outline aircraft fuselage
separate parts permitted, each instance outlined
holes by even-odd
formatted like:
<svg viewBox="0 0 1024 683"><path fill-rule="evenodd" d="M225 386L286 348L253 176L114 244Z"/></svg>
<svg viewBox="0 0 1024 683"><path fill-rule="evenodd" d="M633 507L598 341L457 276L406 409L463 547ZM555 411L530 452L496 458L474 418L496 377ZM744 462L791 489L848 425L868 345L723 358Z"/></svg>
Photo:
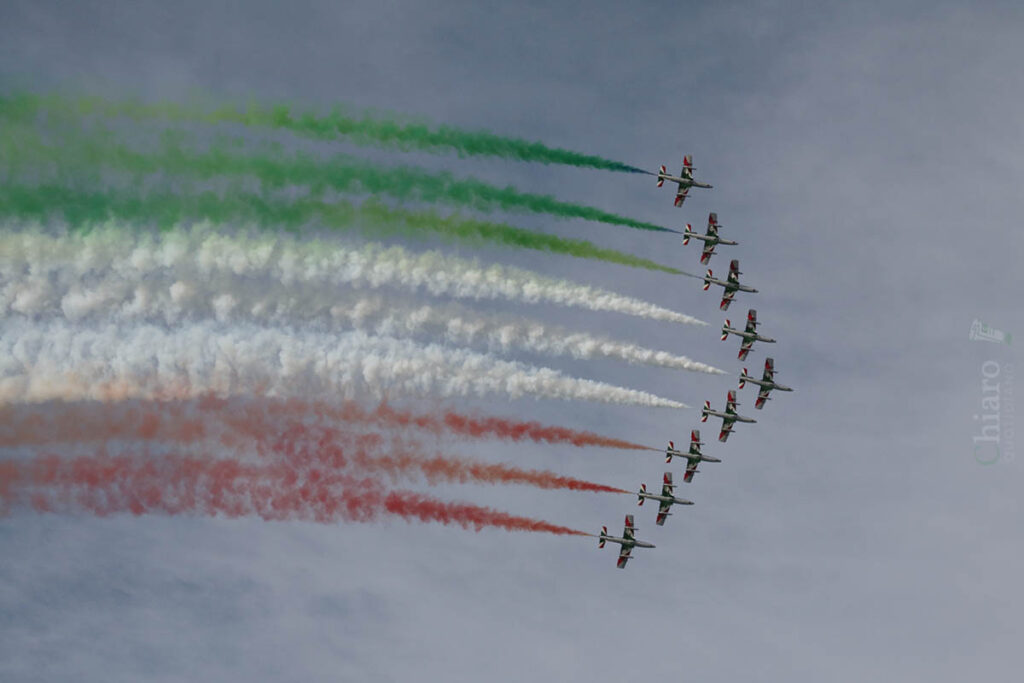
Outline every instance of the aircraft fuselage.
<svg viewBox="0 0 1024 683"><path fill-rule="evenodd" d="M642 541L608 536L601 536L601 540L608 542L616 543L622 546L645 548L656 548L654 544Z"/></svg>
<svg viewBox="0 0 1024 683"><path fill-rule="evenodd" d="M711 184L704 183L691 179L674 176L667 174L659 174L658 177L661 180L666 180L674 182L681 187L696 187L708 189L713 189Z"/></svg>
<svg viewBox="0 0 1024 683"><path fill-rule="evenodd" d="M786 392L793 392L792 388L778 384L773 381L766 381L761 379L757 379L749 377L742 378L744 382L748 382L769 390L774 390Z"/></svg>
<svg viewBox="0 0 1024 683"><path fill-rule="evenodd" d="M713 410L704 410L703 412L705 416L719 417L719 418L732 420L737 422L752 423L756 423L755 419L739 415L735 413L730 413Z"/></svg>
<svg viewBox="0 0 1024 683"><path fill-rule="evenodd" d="M667 503L679 505L693 505L694 503L688 500L675 498L674 496L665 496L657 494L647 493L638 494L640 497Z"/></svg>
<svg viewBox="0 0 1024 683"><path fill-rule="evenodd" d="M732 334L741 337L745 340L757 341L767 343L776 343L776 339L764 337L755 332L747 332L744 330L731 328L730 326L723 329L728 334Z"/></svg>

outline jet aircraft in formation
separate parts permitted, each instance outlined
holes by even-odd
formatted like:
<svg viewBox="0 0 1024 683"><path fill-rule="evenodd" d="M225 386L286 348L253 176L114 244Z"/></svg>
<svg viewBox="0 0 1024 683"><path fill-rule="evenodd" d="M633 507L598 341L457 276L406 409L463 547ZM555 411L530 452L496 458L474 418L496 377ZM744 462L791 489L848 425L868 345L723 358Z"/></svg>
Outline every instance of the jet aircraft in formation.
<svg viewBox="0 0 1024 683"><path fill-rule="evenodd" d="M741 360L745 360L755 341L759 341L765 343L776 343L775 339L762 336L757 332L757 321L755 309L748 309L747 321L745 330L738 330L731 327L730 320L726 319L725 323L722 328L722 333L721 340L725 341L730 334L741 337L742 341L738 357Z"/></svg>
<svg viewBox="0 0 1024 683"><path fill-rule="evenodd" d="M673 176L667 173L667 168L663 165L659 169L657 185L659 188L663 186L664 182L668 180L677 184L677 191L674 203L675 207L681 207L685 200L691 187L697 187L711 189L712 185L693 180L693 172L692 159L690 155L684 155L683 166L679 176Z"/></svg>
<svg viewBox="0 0 1024 683"><path fill-rule="evenodd" d="M684 232L683 244L687 245L690 239L702 240L704 244L700 259L701 264L707 264L715 251L715 247L719 244L728 245L737 245L738 242L719 237L718 230L720 226L717 221L717 214L713 212L709 214L708 220L707 231L705 235L700 235L693 232L691 224L687 223Z"/></svg>
<svg viewBox="0 0 1024 683"><path fill-rule="evenodd" d="M747 381L760 387L755 404L755 409L762 409L766 401L770 400L769 393L773 390L788 392L792 392L794 389L779 384L774 381L775 370L774 369L774 362L772 358L766 358L763 375L761 380L748 376L746 368L743 369L739 379L739 388L743 389Z"/></svg>
<svg viewBox="0 0 1024 683"><path fill-rule="evenodd" d="M654 544L635 539L634 531L638 528L634 526L634 518L632 514L625 515L625 525L622 537L614 537L608 535L606 526L602 527L602 530L599 536L599 548L604 548L606 542L616 543L620 545L620 551L617 563L618 568L625 568L628 561L632 557L631 552L634 547L647 548L655 548Z"/></svg>
<svg viewBox="0 0 1024 683"><path fill-rule="evenodd" d="M735 422L756 423L755 419L739 415L736 411L736 407L739 405L736 399L735 391L729 390L727 397L726 407L724 412L717 411L711 408L709 401L705 401L702 411L701 422L705 422L709 416L722 418L722 427L719 436L719 441L726 442Z"/></svg>
<svg viewBox="0 0 1024 683"><path fill-rule="evenodd" d="M642 506L646 498L659 501L659 508L656 519L656 524L660 526L663 525L667 517L671 515L670 508L674 505L694 505L692 501L674 497L674 486L671 472L665 472L663 476L663 482L662 493L659 495L647 492L646 485L642 483L640 490L637 495L639 500L638 505Z"/></svg>
<svg viewBox="0 0 1024 683"><path fill-rule="evenodd" d="M714 457L703 454L700 447L704 444L700 440L700 434L699 430L692 430L690 446L687 452L680 451L675 449L673 440L669 442L669 446L666 450L666 463L671 463L673 457L681 457L687 459L687 467L684 476L684 482L691 482L694 475L700 470L696 469L701 461L710 462L722 462L719 458Z"/></svg>
<svg viewBox="0 0 1024 683"><path fill-rule="evenodd" d="M663 526L673 505L693 505L692 501L675 497L672 472L664 472L661 494L648 492L645 484L641 484L637 503L642 506L646 500L656 500L659 504L656 519L657 526ZM693 429L689 448L685 451L677 449L673 441L669 441L665 454L667 463L671 464L673 458L684 458L688 461L682 481L691 482L701 462L722 462L719 458L703 454L699 430ZM730 334L740 337L741 343L738 358L745 361L755 342L773 343L777 340L759 334L756 309L749 309L744 329L733 328L728 318L723 326L721 340L726 340ZM637 540L635 534L634 517L630 514L625 517L625 527L621 538L608 535L607 527L603 527L599 536L599 547L603 548L606 542L618 543L621 547L616 566L623 569L632 557L632 548L654 548L653 544ZM701 422L706 422L710 416L723 419L718 441L726 442L736 422L755 423L755 419L737 414L736 390L729 390L724 411L713 410L709 401L705 401L701 414ZM692 238L704 242L700 258L702 264L708 264L717 244L737 246L738 242L720 237L717 213L711 212L708 217L707 230L704 235L696 234L688 222L683 233L683 244L687 245ZM732 259L726 280L716 279L709 268L703 278L705 291L714 283L724 289L719 309L727 310L737 292L758 293L756 289L740 283L739 261ZM711 185L694 181L691 156L685 155L680 176L668 175L665 166L661 166L657 175L659 188L668 180L678 185L674 206L681 207L691 187L711 188ZM774 360L766 358L762 380L751 377L744 368L739 377L739 390L748 382L759 386L755 407L762 409L772 390L794 391L775 382Z"/></svg>
<svg viewBox="0 0 1024 683"><path fill-rule="evenodd" d="M730 268L726 281L714 279L712 270L708 269L703 279L704 283L703 289L707 291L712 283L713 284L723 287L723 294L720 306L720 310L727 310L736 292L739 291L753 293L757 293L758 290L748 286L740 284L739 279L740 272L738 259L733 259L730 263Z"/></svg>

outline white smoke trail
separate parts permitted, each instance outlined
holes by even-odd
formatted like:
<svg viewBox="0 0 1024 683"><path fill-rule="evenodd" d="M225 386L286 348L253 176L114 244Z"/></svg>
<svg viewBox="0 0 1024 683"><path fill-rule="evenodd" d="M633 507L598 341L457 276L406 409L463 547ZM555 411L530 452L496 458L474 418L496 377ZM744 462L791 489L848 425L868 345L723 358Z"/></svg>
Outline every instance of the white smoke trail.
<svg viewBox="0 0 1024 683"><path fill-rule="evenodd" d="M186 325L170 331L158 326L109 324L85 329L62 320L40 323L18 320L6 325L0 343L0 404L40 402L50 400L100 400L188 398L211 394L216 396L257 395L319 399L369 394L376 398L399 394L419 396L487 396L555 398L683 409L684 404L643 392L564 375L552 369L499 360L487 355L354 332L342 335L269 329L251 325L225 326L214 322Z"/></svg>
<svg viewBox="0 0 1024 683"><path fill-rule="evenodd" d="M519 350L552 355L568 355L578 359L611 358L628 362L721 375L723 371L684 356L507 315L477 312L455 303L415 304L403 297L338 291L334 286L271 283L256 287L250 278L230 274L213 277L162 270L143 274L114 258L106 267L83 269L82 258L69 261L55 256L53 245L37 239L32 257L23 251L22 259L4 259L5 268L0 273L0 320L18 314L35 319L57 316L75 322L160 322L170 325L213 318L221 322L257 323L265 325L300 326L327 331L357 330L382 336L439 338L456 345L484 345L492 354Z"/></svg>
<svg viewBox="0 0 1024 683"><path fill-rule="evenodd" d="M82 234L51 236L34 229L8 232L0 244L0 262L9 282L22 281L18 295L5 294L8 307L15 311L30 307L46 293L31 288L41 288L42 274L31 269L45 257L66 263L62 276L70 284L77 280L87 282L90 274L109 269L122 278L150 277L163 271L175 272L185 284L195 278L214 279L230 275L266 282L371 289L390 287L466 299L501 299L529 303L549 303L687 324L707 325L703 321L641 300L508 266L486 265L434 251L412 253L400 247L371 244L355 247L320 239L299 239L289 234L248 231L218 232L209 223L170 231L160 235L109 226Z"/></svg>

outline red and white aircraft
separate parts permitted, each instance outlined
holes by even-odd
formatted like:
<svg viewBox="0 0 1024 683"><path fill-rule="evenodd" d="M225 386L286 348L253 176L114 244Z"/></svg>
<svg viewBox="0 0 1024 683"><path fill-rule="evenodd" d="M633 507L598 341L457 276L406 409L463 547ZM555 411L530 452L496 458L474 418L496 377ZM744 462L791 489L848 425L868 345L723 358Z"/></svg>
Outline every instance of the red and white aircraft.
<svg viewBox="0 0 1024 683"><path fill-rule="evenodd" d="M693 232L692 227L689 223L686 224L684 232L683 245L688 244L690 239L696 239L705 242L700 259L701 264L707 264L711 256L715 250L715 246L719 244L728 245L737 245L739 242L723 239L718 236L718 229L720 225L717 220L717 214L713 212L709 214L708 220L707 231L705 235L700 235Z"/></svg>
<svg viewBox="0 0 1024 683"><path fill-rule="evenodd" d="M637 540L634 535L636 528L634 525L634 519L632 514L625 515L625 526L622 537L613 537L608 535L606 526L603 526L599 537L599 548L603 548L606 542L618 543L621 547L617 563L617 568L624 568L631 557L631 552L634 547L651 548L655 547L653 544Z"/></svg>
<svg viewBox="0 0 1024 683"><path fill-rule="evenodd" d="M666 179L676 183L678 187L674 203L675 207L681 207L687 197L690 187L698 187L711 189L712 185L693 180L693 172L692 159L690 155L684 155L683 166L679 176L673 176L667 173L667 168L663 165L659 168L657 187L662 187Z"/></svg>
<svg viewBox="0 0 1024 683"><path fill-rule="evenodd" d="M726 442L735 422L756 423L756 420L739 415L736 411L737 404L735 391L729 390L727 397L726 408L724 412L717 411L712 409L709 401L705 401L702 411L701 422L705 422L709 416L719 417L722 418L722 427L719 437L719 441Z"/></svg>
<svg viewBox="0 0 1024 683"><path fill-rule="evenodd" d="M745 360L755 341L760 341L766 343L776 343L775 339L764 337L757 333L756 309L748 309L747 321L745 330L739 330L732 328L730 320L726 319L725 323L722 328L722 333L721 340L725 341L729 334L738 335L742 340L738 358L741 360Z"/></svg>
<svg viewBox="0 0 1024 683"><path fill-rule="evenodd" d="M645 484L641 484L641 488L637 495L639 499L638 505L642 506L646 498L659 501L659 508L656 519L656 525L663 525L668 516L671 515L670 508L674 505L691 505L695 504L691 501L674 497L673 492L672 472L665 472L663 476L663 486L661 495L653 494L647 492Z"/></svg>
<svg viewBox="0 0 1024 683"><path fill-rule="evenodd" d="M757 293L758 290L748 286L740 284L739 278L741 271L739 271L738 259L733 259L730 263L730 270L726 281L715 279L711 269L708 269L703 279L704 283L703 289L707 291L712 283L722 287L724 291L720 305L720 310L727 310L736 292L740 291L753 293Z"/></svg>
<svg viewBox="0 0 1024 683"><path fill-rule="evenodd" d="M701 461L712 462L721 462L720 459L702 454L701 447L704 443L700 441L700 430L691 430L691 440L688 452L678 451L674 446L674 442L670 441L669 446L666 451L666 462L671 463L673 457L682 457L687 459L687 467L684 476L684 482L691 482L695 473L700 471L696 469Z"/></svg>
<svg viewBox="0 0 1024 683"><path fill-rule="evenodd" d="M792 392L793 389L779 384L774 381L775 370L774 369L774 362L772 358L766 358L765 362L763 378L760 380L749 376L745 367L740 375L739 388L742 389L747 381L760 387L755 404L755 409L762 409L766 401L770 400L769 393L773 390Z"/></svg>

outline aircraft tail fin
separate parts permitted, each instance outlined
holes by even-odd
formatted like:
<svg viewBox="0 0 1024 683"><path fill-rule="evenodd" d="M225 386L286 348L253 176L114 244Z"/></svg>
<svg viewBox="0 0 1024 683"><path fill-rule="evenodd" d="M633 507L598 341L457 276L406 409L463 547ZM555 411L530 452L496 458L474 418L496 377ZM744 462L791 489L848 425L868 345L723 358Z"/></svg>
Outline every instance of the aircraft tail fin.
<svg viewBox="0 0 1024 683"><path fill-rule="evenodd" d="M641 486L640 491L638 494L638 505L641 506L644 504L645 498L642 494L646 494L647 492L645 484L642 483Z"/></svg>
<svg viewBox="0 0 1024 683"><path fill-rule="evenodd" d="M657 182L657 187L662 187L664 183L664 176L667 172L666 166L661 165L659 169L658 181Z"/></svg>
<svg viewBox="0 0 1024 683"><path fill-rule="evenodd" d="M743 389L745 386L747 376L748 378L747 368L743 368L742 372L739 379L739 389Z"/></svg>
<svg viewBox="0 0 1024 683"><path fill-rule="evenodd" d="M607 535L607 526L602 526L601 533L599 537L599 548L605 548L605 539Z"/></svg>
<svg viewBox="0 0 1024 683"><path fill-rule="evenodd" d="M705 276L704 281L703 290L705 291L709 290L710 286L710 280L713 276L712 270L708 269Z"/></svg>
<svg viewBox="0 0 1024 683"><path fill-rule="evenodd" d="M691 224L687 223L685 226L684 232L683 245L688 245L689 241L690 241L690 237L693 233Z"/></svg>
<svg viewBox="0 0 1024 683"><path fill-rule="evenodd" d="M724 324L722 328L721 341L726 341L728 334L727 328L731 327L731 323L729 319L726 319Z"/></svg>

